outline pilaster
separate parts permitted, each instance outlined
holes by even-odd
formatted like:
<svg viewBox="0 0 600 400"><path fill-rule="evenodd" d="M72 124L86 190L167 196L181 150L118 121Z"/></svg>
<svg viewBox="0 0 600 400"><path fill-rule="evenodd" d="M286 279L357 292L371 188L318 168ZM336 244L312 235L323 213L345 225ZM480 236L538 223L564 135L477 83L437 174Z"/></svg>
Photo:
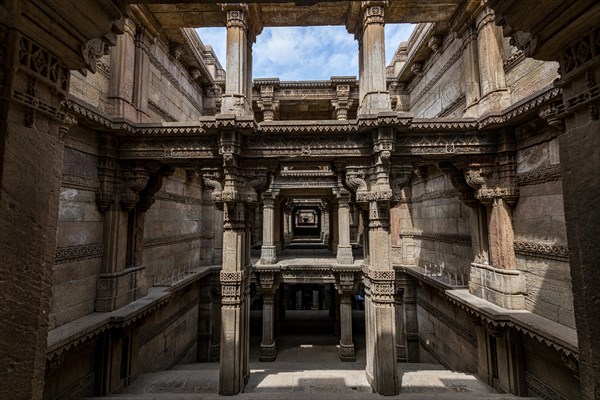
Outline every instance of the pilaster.
<svg viewBox="0 0 600 400"><path fill-rule="evenodd" d="M275 200L271 193L264 193L262 198L263 204L263 243L261 249L261 264L275 264L277 261L276 247L274 242L275 224L275 215L274 206Z"/></svg>

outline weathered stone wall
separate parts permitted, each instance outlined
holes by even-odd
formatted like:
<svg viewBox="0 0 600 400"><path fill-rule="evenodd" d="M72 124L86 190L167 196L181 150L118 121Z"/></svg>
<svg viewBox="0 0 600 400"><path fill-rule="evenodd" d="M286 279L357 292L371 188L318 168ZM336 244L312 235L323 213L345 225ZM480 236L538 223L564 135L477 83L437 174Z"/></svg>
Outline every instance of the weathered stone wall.
<svg viewBox="0 0 600 400"><path fill-rule="evenodd" d="M150 74L147 88L150 120L155 121L188 121L197 120L203 113L203 95L199 86L193 80L185 67L169 53L168 46L165 42L158 41L151 49L149 58L150 66Z"/></svg>
<svg viewBox="0 0 600 400"><path fill-rule="evenodd" d="M520 186L520 196L513 212L513 219L515 234L515 247L517 258L517 268L526 274L526 285L527 289L526 306L528 310L565 325L575 328L571 282L569 270L565 220L563 205L562 184L558 154L558 140L548 133L521 140L518 154L517 179Z"/></svg>
<svg viewBox="0 0 600 400"><path fill-rule="evenodd" d="M208 203L203 207L202 188L198 180L188 180L185 170L177 169L173 175L164 181L162 189L155 195L157 201L147 212L145 218L143 262L146 268L147 285L151 287L154 282L159 282L170 279L173 274L177 274L201 265L208 265L212 262L214 243L214 233L209 224L202 224L203 216L211 215L214 205Z"/></svg>
<svg viewBox="0 0 600 400"><path fill-rule="evenodd" d="M546 87L550 86L557 77L558 63L540 61L529 58L519 57L517 52L516 62L511 62L510 56L504 63L506 80L506 85L510 88L511 100L513 104L518 102L537 92Z"/></svg>
<svg viewBox="0 0 600 400"><path fill-rule="evenodd" d="M84 75L76 70L71 73L70 95L90 105L106 115L125 118L136 122L181 121L195 120L205 113L203 105L205 95L202 88L191 75L189 70L172 52L167 41L160 36L152 43L144 44L144 50L137 50L134 44L135 29L129 21L126 33L119 37L118 46L111 48L110 54L98 60L96 73L88 72ZM136 68L136 64L144 64L145 69ZM140 71L139 76L135 71Z"/></svg>
<svg viewBox="0 0 600 400"><path fill-rule="evenodd" d="M97 165L97 147L95 135L83 129L74 128L65 140L64 158L62 176L58 220L57 245L53 275L52 304L50 316L50 329L60 326L94 311L94 302L96 295L96 283L101 261L103 245L103 216L98 210L95 201L98 184Z"/></svg>
<svg viewBox="0 0 600 400"><path fill-rule="evenodd" d="M400 264L417 265L423 267L443 267L448 272L466 276L473 257L470 243L468 213L466 206L460 202L456 191L447 176L433 166L428 168L426 177L414 180L410 188L412 195L409 203L402 203L393 210L392 228L393 234L393 245L395 261Z"/></svg>
<svg viewBox="0 0 600 400"><path fill-rule="evenodd" d="M477 372L477 340L473 325L464 311L450 303L438 294L437 289L424 285L417 290L417 306L419 341L422 346L447 368L465 372Z"/></svg>
<svg viewBox="0 0 600 400"><path fill-rule="evenodd" d="M424 67L423 75L414 79L409 87L411 110L416 118L453 117L461 117L464 109L464 90L464 85L469 84L463 80L462 52L460 40L447 39L443 47L428 60Z"/></svg>

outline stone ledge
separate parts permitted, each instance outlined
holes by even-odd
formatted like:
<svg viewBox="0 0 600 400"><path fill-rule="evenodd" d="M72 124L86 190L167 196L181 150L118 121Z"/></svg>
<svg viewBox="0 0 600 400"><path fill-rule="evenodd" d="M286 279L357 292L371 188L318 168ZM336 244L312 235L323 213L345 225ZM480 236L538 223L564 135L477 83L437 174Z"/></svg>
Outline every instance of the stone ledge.
<svg viewBox="0 0 600 400"><path fill-rule="evenodd" d="M545 344L563 352L566 356L572 356L578 359L578 343L576 330L526 310L510 310L493 304L470 293L465 289L446 290L445 295L449 300L463 309L470 314L474 314L495 326L506 326L511 327L532 337Z"/></svg>
<svg viewBox="0 0 600 400"><path fill-rule="evenodd" d="M525 303L526 285L524 277L521 271L495 268L489 265L472 263L469 279L469 290L472 294L505 308L515 310L525 308Z"/></svg>
<svg viewBox="0 0 600 400"><path fill-rule="evenodd" d="M55 356L92 338L109 329L127 326L171 301L173 294L182 288L221 268L218 266L197 267L194 274L171 287L154 287L149 289L148 295L114 311L105 313L95 312L54 329L48 332L47 347L47 359L50 360Z"/></svg>

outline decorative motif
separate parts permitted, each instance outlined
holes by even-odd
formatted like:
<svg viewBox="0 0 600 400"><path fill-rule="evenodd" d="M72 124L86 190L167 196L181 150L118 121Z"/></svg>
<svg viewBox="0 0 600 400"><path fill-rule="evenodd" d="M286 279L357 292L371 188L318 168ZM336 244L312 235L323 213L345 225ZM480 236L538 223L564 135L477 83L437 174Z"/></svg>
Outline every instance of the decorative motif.
<svg viewBox="0 0 600 400"><path fill-rule="evenodd" d="M81 190L91 191L95 192L99 187L99 183L98 179L68 174L62 174L61 186L64 188L71 188Z"/></svg>
<svg viewBox="0 0 600 400"><path fill-rule="evenodd" d="M514 241L514 245L515 253L527 256L538 257L567 262L569 261L569 250L567 246L564 246L539 242L521 241Z"/></svg>
<svg viewBox="0 0 600 400"><path fill-rule="evenodd" d="M507 72L514 68L517 65L526 58L526 57L523 51L518 49L510 55L508 59L506 59L503 63L503 68L505 72Z"/></svg>
<svg viewBox="0 0 600 400"><path fill-rule="evenodd" d="M80 260L98 258L102 257L103 253L103 243L94 243L85 245L65 247L57 247L55 255L55 263L57 264L71 262Z"/></svg>
<svg viewBox="0 0 600 400"><path fill-rule="evenodd" d="M600 28L591 31L585 36L573 43L565 49L560 58L561 72L563 79L568 75L572 73L586 64L591 61L594 55L600 54Z"/></svg>
<svg viewBox="0 0 600 400"><path fill-rule="evenodd" d="M70 70L58 57L41 47L23 35L20 35L18 58L20 66L29 74L34 76L48 83L52 84L61 92L66 96L69 86Z"/></svg>
<svg viewBox="0 0 600 400"><path fill-rule="evenodd" d="M542 168L540 168L516 175L516 184L520 186L541 184L543 183L562 180L561 170L559 165L555 165L557 166L553 166Z"/></svg>

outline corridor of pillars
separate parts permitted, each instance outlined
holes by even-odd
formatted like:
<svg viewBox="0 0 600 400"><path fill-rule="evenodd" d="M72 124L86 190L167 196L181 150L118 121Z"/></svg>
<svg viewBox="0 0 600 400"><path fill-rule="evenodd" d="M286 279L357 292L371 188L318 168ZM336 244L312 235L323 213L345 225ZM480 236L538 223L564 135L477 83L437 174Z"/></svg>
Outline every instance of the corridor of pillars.
<svg viewBox="0 0 600 400"><path fill-rule="evenodd" d="M279 352L292 348L298 340L308 346L328 344L339 348L338 353L339 360L345 362L356 362L355 343L358 334L358 341L364 345L364 292L360 288L352 286L344 288L337 284L291 283L270 284L270 277L267 273L267 279L261 279L255 290L251 302L253 311L252 334L261 338L258 359L263 362L275 361ZM277 339L285 336L285 344L283 348L277 346ZM353 326L353 320L358 322L359 326Z"/></svg>

